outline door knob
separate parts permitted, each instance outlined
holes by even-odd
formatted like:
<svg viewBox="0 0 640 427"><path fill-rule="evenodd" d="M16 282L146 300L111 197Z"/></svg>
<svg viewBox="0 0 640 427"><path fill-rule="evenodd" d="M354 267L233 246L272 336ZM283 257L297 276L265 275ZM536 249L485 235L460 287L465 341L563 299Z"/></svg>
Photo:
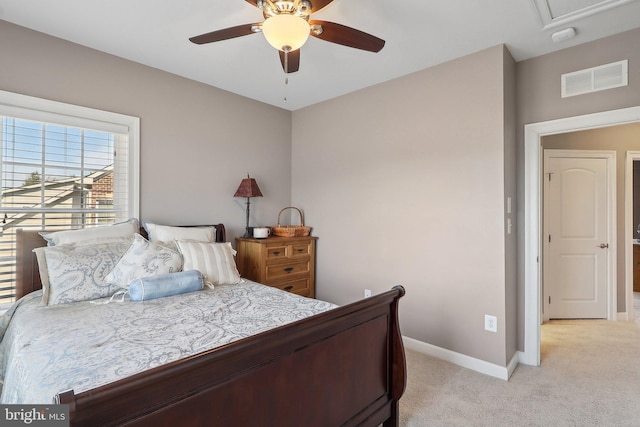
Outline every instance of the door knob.
<svg viewBox="0 0 640 427"><path fill-rule="evenodd" d="M607 244L603 243L598 246L603 249L605 248L607 248L610 246Z"/></svg>

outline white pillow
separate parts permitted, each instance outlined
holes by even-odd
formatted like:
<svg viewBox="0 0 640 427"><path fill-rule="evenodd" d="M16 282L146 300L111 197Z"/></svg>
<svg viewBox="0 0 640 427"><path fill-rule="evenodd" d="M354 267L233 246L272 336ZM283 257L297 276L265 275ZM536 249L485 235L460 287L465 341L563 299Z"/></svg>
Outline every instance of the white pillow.
<svg viewBox="0 0 640 427"><path fill-rule="evenodd" d="M230 243L212 243L178 240L177 239L176 243L184 258L184 270L198 270L204 274L206 281L214 285L235 284L239 283L241 279L235 264L234 256L236 252L232 247Z"/></svg>
<svg viewBox="0 0 640 427"><path fill-rule="evenodd" d="M73 230L64 230L56 232L41 232L39 233L47 242L49 246L77 243L86 244L105 243L111 241L120 241L124 238L132 238L134 234L139 231L139 224L137 219L133 218L125 222L104 226Z"/></svg>
<svg viewBox="0 0 640 427"><path fill-rule="evenodd" d="M143 225L151 242L158 242L170 247L175 248L174 240L187 240L205 242L215 242L216 236L216 232L215 227L211 226L201 227L184 227L160 225L146 222Z"/></svg>
<svg viewBox="0 0 640 427"><path fill-rule="evenodd" d="M135 234L134 239L129 248L111 271L105 278L105 281L119 286L122 288L127 288L130 282L136 279L177 272L182 270L182 255L178 252L156 243L149 242L139 234Z"/></svg>
<svg viewBox="0 0 640 427"><path fill-rule="evenodd" d="M88 245L79 245L73 244L42 247L34 249L37 257L43 288L43 297L42 302L45 306L100 298L110 296L121 288L103 280L130 246L130 241L126 241L113 242Z"/></svg>

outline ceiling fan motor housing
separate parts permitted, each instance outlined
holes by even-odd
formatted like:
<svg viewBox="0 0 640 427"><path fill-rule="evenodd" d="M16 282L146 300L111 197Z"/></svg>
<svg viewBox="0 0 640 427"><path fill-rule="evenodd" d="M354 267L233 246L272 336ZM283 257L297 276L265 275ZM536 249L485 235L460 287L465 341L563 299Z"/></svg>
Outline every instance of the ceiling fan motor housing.
<svg viewBox="0 0 640 427"><path fill-rule="evenodd" d="M309 0L294 0L296 1L288 0L258 0L256 4L263 12L265 19L277 15L293 15L308 20L312 10L312 6Z"/></svg>

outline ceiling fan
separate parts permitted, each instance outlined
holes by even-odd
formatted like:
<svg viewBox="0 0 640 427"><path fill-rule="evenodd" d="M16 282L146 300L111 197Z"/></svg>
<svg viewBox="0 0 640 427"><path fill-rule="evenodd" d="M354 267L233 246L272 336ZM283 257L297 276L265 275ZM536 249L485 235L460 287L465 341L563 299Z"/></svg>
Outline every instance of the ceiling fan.
<svg viewBox="0 0 640 427"><path fill-rule="evenodd" d="M309 35L330 42L371 52L378 52L384 47L385 41L372 35L353 28L332 22L317 20L310 20L310 15L330 4L334 0L245 0L250 4L260 9L263 13L265 20L261 22L236 26L215 31L192 37L188 40L196 44L205 44L262 32L269 43L275 48L279 50L280 59L285 73L292 73L299 70L300 54L300 48L306 41Z"/></svg>

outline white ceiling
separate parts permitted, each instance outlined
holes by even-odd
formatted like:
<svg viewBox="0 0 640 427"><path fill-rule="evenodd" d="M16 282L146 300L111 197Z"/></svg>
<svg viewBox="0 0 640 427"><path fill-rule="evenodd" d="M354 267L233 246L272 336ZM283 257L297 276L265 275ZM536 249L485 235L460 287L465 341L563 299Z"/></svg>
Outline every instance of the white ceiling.
<svg viewBox="0 0 640 427"><path fill-rule="evenodd" d="M635 28L640 26L640 0L454 0L436 1L414 0L336 0L311 17L354 27L386 40L386 46L378 53L365 52L330 43L311 37L301 51L300 71L290 74L287 86L277 52L258 34L200 46L187 41L189 37L211 31L237 25L262 21L262 13L244 0L111 0L107 1L67 0L0 0L0 19L195 80L289 110L294 110L413 72L502 43L506 44L515 59L519 61ZM574 27L578 33L575 38L559 43L552 42L551 33L567 27Z"/></svg>

